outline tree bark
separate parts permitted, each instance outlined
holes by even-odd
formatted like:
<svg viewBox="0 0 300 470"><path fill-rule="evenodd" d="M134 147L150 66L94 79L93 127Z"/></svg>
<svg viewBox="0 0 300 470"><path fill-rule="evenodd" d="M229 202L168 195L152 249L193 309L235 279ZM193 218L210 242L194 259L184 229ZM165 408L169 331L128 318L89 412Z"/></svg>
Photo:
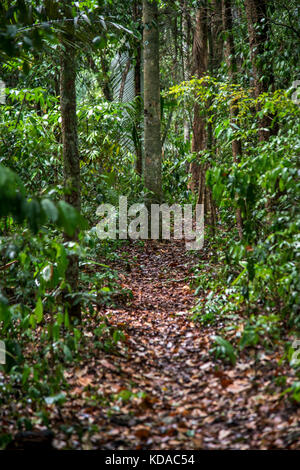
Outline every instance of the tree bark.
<svg viewBox="0 0 300 470"><path fill-rule="evenodd" d="M142 154L141 126L142 112L141 85L141 78L142 56L142 49L140 40L135 41L135 57L134 76L134 80L135 96L137 103L137 114L135 122L135 133L134 140L136 159L136 171L138 175L142 176L143 167ZM141 17L141 5L140 0L134 0L134 8L133 17L135 22L138 22Z"/></svg>
<svg viewBox="0 0 300 470"><path fill-rule="evenodd" d="M188 11L187 0L182 0L182 76L184 81L188 81L190 78L190 56L191 34L191 25L189 13ZM184 113L184 119L183 123L184 131L184 142L186 143L190 141L190 121L188 113L185 108Z"/></svg>
<svg viewBox="0 0 300 470"><path fill-rule="evenodd" d="M108 64L105 58L105 52L101 51L100 55L101 69L101 73L99 70L92 56L89 57L88 60L89 65L95 74L96 76L97 81L101 89L106 100L111 102L113 99L112 93L110 87L109 68Z"/></svg>
<svg viewBox="0 0 300 470"><path fill-rule="evenodd" d="M80 162L78 146L76 104L76 91L75 87L76 77L76 56L74 48L74 23L69 21L64 24L64 30L61 36L61 44L62 48L61 55L60 88L60 100L63 153L65 200L79 211L81 206L80 183ZM78 256L68 256L68 264L66 272L66 280L70 287L72 293L78 292L79 272ZM76 317L80 319L81 315L80 303L65 296L65 300L68 305L68 310L70 318ZM78 241L78 232L72 237L65 234L65 241ZM72 17L69 14L68 18Z"/></svg>
<svg viewBox="0 0 300 470"><path fill-rule="evenodd" d="M269 28L267 18L267 4L266 0L245 0L245 6L247 21L252 68L254 84L254 94L256 99L261 94L268 91L269 87L274 84L274 78L272 70L272 64L269 63L269 59L264 59L264 54L266 50L266 45L268 41L269 33ZM265 115L260 120L259 141L267 141L271 133L269 128L272 120L271 116ZM263 71L262 65L268 69ZM259 105L256 110L259 111Z"/></svg>
<svg viewBox="0 0 300 470"><path fill-rule="evenodd" d="M217 72L221 64L223 56L223 47L222 24L222 0L212 0L212 4L210 24L210 30L211 40L209 41L210 47L210 53L209 68L211 73Z"/></svg>
<svg viewBox="0 0 300 470"><path fill-rule="evenodd" d="M101 86L104 96L105 97L107 101L112 102L113 100L113 96L110 85L109 69L109 65L105 55L105 50L100 52L100 56L101 68L103 79Z"/></svg>
<svg viewBox="0 0 300 470"><path fill-rule="evenodd" d="M198 9L196 17L196 25L194 35L192 57L193 65L192 74L199 78L203 77L207 73L208 61L208 47L207 43L208 39L207 24L207 13L206 2L204 2ZM192 152L198 153L206 148L206 126L204 118L200 116L200 105L195 101L194 110L193 126L192 147ZM191 162L190 168L191 178L189 185L190 189L194 192L196 192L199 185L205 184L205 178L202 178L201 173L206 170L202 167L196 159L195 161ZM200 194L204 188L200 188Z"/></svg>
<svg viewBox="0 0 300 470"><path fill-rule="evenodd" d="M143 0L143 23L144 27L143 34L144 56L144 152L145 158L144 179L146 188L152 193L151 202L160 202L162 198L162 176L161 172L162 152L160 129L160 89L159 66L159 41L158 18L158 8L156 0Z"/></svg>
<svg viewBox="0 0 300 470"><path fill-rule="evenodd" d="M225 54L228 71L229 79L231 83L235 83L236 79L237 69L236 57L235 53L234 40L232 31L233 23L232 19L231 0L222 0L223 29L226 36L225 49ZM234 139L232 142L232 153L234 162L238 162L242 154L242 145L240 139ZM243 224L241 212L240 208L237 208L236 213L236 222L240 240L243 238ZM231 123L236 123L238 113L238 109L235 103L231 101L229 105L230 109L230 115Z"/></svg>
<svg viewBox="0 0 300 470"><path fill-rule="evenodd" d="M221 0L211 0L209 7L207 4L207 32L208 36L207 40L208 50L208 63L207 68L210 75L215 76L218 71L222 61L223 55L223 37ZM205 214L206 222L210 227L212 235L214 236L216 226L217 214L215 204L213 200L211 188L205 185L205 179L202 179L202 187L204 184L204 188L199 188L199 201L202 196L200 191L204 190L204 196ZM216 146L216 141L213 133L212 124L208 119L206 127L207 137L206 147L211 153L213 156L213 147ZM208 101L207 108L210 108L212 102Z"/></svg>
<svg viewBox="0 0 300 470"><path fill-rule="evenodd" d="M126 63L124 71L123 70L122 78L120 86L119 95L119 101L122 102L123 100L124 91L126 82L130 68L131 63L131 59L129 58Z"/></svg>

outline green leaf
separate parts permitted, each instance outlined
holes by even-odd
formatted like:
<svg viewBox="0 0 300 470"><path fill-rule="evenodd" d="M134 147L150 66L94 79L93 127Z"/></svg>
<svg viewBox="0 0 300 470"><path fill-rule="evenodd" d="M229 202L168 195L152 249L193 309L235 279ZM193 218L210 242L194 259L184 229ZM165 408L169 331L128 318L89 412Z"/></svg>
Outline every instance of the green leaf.
<svg viewBox="0 0 300 470"><path fill-rule="evenodd" d="M72 206L64 201L59 201L58 205L57 205L59 213L59 223L64 229L68 236L72 236L77 228L81 228L82 229L87 227L87 223L78 211Z"/></svg>
<svg viewBox="0 0 300 470"><path fill-rule="evenodd" d="M41 298L39 297L38 301L37 301L34 313L35 318L37 323L40 323L42 321L43 317L43 306Z"/></svg>
<svg viewBox="0 0 300 470"><path fill-rule="evenodd" d="M215 344L220 347L220 351L223 355L228 357L233 365L235 365L236 361L236 354L234 349L232 345L228 341L223 338L219 336L215 336L214 339Z"/></svg>
<svg viewBox="0 0 300 470"><path fill-rule="evenodd" d="M11 316L11 312L9 306L8 300L0 293L0 321L3 321L5 327L8 323L9 324Z"/></svg>
<svg viewBox="0 0 300 470"><path fill-rule="evenodd" d="M223 125L222 123L218 125L215 129L215 136L217 139L222 132L223 130Z"/></svg>
<svg viewBox="0 0 300 470"><path fill-rule="evenodd" d="M106 39L104 37L96 36L93 40L92 42L96 47L100 49L105 47L106 43Z"/></svg>
<svg viewBox="0 0 300 470"><path fill-rule="evenodd" d="M46 214L47 218L52 222L56 222L58 220L58 216L59 216L58 210L55 205L51 200L47 199L42 199L41 201L41 205L43 209Z"/></svg>
<svg viewBox="0 0 300 470"><path fill-rule="evenodd" d="M67 345L63 345L63 350L65 358L66 361L71 362L73 358L72 353L70 349Z"/></svg>

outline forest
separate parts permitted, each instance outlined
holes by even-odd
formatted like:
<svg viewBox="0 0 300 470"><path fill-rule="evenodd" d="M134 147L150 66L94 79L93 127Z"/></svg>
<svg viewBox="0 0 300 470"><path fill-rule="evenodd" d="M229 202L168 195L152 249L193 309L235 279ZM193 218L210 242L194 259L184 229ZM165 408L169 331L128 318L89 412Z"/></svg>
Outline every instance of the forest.
<svg viewBox="0 0 300 470"><path fill-rule="evenodd" d="M100 450L114 453L114 463L124 463L121 451L177 451L181 464L195 464L195 450L300 450L300 284L299 271L300 237L299 183L300 79L299 71L300 3L294 0L2 0L0 6L0 450Z"/></svg>

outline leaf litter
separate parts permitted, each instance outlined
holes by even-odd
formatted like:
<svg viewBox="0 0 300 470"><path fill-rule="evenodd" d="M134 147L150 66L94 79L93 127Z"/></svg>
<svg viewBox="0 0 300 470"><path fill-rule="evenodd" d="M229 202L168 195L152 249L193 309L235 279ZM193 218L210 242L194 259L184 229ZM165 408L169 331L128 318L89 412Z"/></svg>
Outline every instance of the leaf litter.
<svg viewBox="0 0 300 470"><path fill-rule="evenodd" d="M82 357L81 364L67 366L64 375L69 387L65 401L61 403L54 402L46 405L50 425L55 437L53 444L56 449L153 449L158 450L241 449L278 449L283 448L298 449L300 440L300 409L293 403L283 398L274 384L274 376L288 373L278 361L278 351L269 353L267 359L258 362L247 351L243 351L235 366L214 359L210 353L212 338L218 331L218 326L200 326L191 321L189 312L195 301L194 292L188 281L192 264L198 261L200 255L205 262L205 250L199 254L188 255L182 242L164 242L146 242L144 246L133 242L127 247L130 269L120 272L120 280L134 295L122 305L111 307L100 306L96 318L105 316L110 325L123 331L124 338L118 342L116 350L107 352L94 348L92 334L87 357ZM34 419L34 410L19 404L14 404L14 410L8 409L4 412L7 429L15 429L15 417L22 415ZM37 420L37 430L41 426Z"/></svg>

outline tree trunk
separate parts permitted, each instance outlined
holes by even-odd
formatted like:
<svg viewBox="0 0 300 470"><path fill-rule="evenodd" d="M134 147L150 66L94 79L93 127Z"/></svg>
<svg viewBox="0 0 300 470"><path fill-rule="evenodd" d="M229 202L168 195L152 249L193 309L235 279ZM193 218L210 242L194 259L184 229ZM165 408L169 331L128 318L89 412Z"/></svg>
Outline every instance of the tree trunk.
<svg viewBox="0 0 300 470"><path fill-rule="evenodd" d="M135 97L137 101L137 108L134 133L134 140L136 159L136 171L138 175L142 176L142 149L141 128L142 110L141 87L141 74L142 56L141 43L139 39L135 43L135 58L134 75L134 79ZM140 0L135 0L134 4L134 8L133 17L135 22L138 22L141 17L141 5Z"/></svg>
<svg viewBox="0 0 300 470"><path fill-rule="evenodd" d="M236 79L237 68L235 51L233 35L232 30L233 25L232 18L231 4L231 0L222 0L222 6L223 26L224 32L226 35L225 50L225 54L228 71L229 79L231 83L235 83ZM232 147L233 161L238 162L242 154L242 147L240 139L236 139L232 141ZM240 239L244 238L243 237L243 225L241 212L240 208L237 208L236 213L236 219L237 227ZM231 101L229 105L230 107L230 113L231 123L236 123L238 113L238 109L235 103Z"/></svg>
<svg viewBox="0 0 300 470"><path fill-rule="evenodd" d="M112 102L113 100L113 96L110 85L109 69L109 65L106 56L105 49L104 51L100 51L100 55L101 69L103 78L102 85L101 87L104 95L107 101Z"/></svg>
<svg viewBox="0 0 300 470"><path fill-rule="evenodd" d="M76 62L74 46L74 27L73 22L67 21L64 26L64 31L61 36L61 44L62 48L61 57L60 90L60 100L63 153L64 174L65 196L66 201L78 210L80 210L81 203L80 198L80 168L77 129L76 104L76 92L75 88L76 74ZM78 291L79 269L78 256L69 256L66 274L66 280L70 287L72 293ZM80 319L81 315L80 303L65 297L65 300L68 305L68 310L70 318L76 317ZM65 235L65 241L78 241L78 232L72 237Z"/></svg>
<svg viewBox="0 0 300 470"><path fill-rule="evenodd" d="M212 0L212 8L211 13L210 30L211 40L209 41L210 47L210 61L209 68L211 73L217 72L221 64L223 56L223 47L222 24L222 0Z"/></svg>
<svg viewBox="0 0 300 470"><path fill-rule="evenodd" d="M266 0L245 0L245 5L249 38L250 51L254 84L254 94L256 98L262 93L267 92L270 86L272 86L274 82L274 78L272 70L272 65L267 58L267 60L263 58L268 40L269 32L269 28L267 18L267 4ZM269 128L272 120L271 116L264 115L260 121L259 140L264 141L268 139L270 135L270 131ZM256 110L259 111L259 106Z"/></svg>
<svg viewBox="0 0 300 470"><path fill-rule="evenodd" d="M192 56L193 64L192 74L199 78L203 77L207 73L208 61L208 48L207 43L208 39L207 28L207 14L206 1L198 9L196 17L196 25L194 35ZM200 109L199 104L195 101L194 110L193 127L192 148L192 152L198 153L206 148L206 138L205 119L200 116ZM196 192L199 185L205 184L205 178L202 177L201 173L206 170L201 166L197 160L192 162L190 166L191 179L189 185L190 189L194 192ZM204 190L204 188L200 188L199 194Z"/></svg>
<svg viewBox="0 0 300 470"><path fill-rule="evenodd" d="M159 41L158 18L158 9L156 0L143 0L143 19L144 29L143 33L144 55L144 150L145 158L144 179L146 188L151 192L151 202L160 202L162 197L162 177L161 173L162 151L160 129L160 89L159 66Z"/></svg>
<svg viewBox="0 0 300 470"><path fill-rule="evenodd" d="M210 75L215 76L218 71L222 61L223 54L222 15L221 0L212 0L210 5L207 9L207 23L208 27L207 29L208 39L207 37L208 45L208 63L207 67ZM214 237L215 232L217 216L216 208L213 200L211 188L205 185L204 201L206 222L209 226ZM212 124L209 120L207 123L207 138L206 147L213 156L213 149L216 145L216 141L213 133ZM207 108L210 108L212 102L208 101ZM199 200L201 197L201 188L199 188ZM205 184L205 179L201 185Z"/></svg>
<svg viewBox="0 0 300 470"><path fill-rule="evenodd" d="M184 81L188 81L190 78L190 58L191 28L189 12L188 11L187 0L182 0L182 77ZM184 130L184 141L185 143L189 142L190 138L190 121L189 116L186 109L184 111L184 120L183 124Z"/></svg>
<svg viewBox="0 0 300 470"><path fill-rule="evenodd" d="M128 75L130 68L131 63L131 59L129 58L126 63L125 68L123 72L120 86L119 95L119 99L118 97L119 102L122 102L123 100L125 86Z"/></svg>

